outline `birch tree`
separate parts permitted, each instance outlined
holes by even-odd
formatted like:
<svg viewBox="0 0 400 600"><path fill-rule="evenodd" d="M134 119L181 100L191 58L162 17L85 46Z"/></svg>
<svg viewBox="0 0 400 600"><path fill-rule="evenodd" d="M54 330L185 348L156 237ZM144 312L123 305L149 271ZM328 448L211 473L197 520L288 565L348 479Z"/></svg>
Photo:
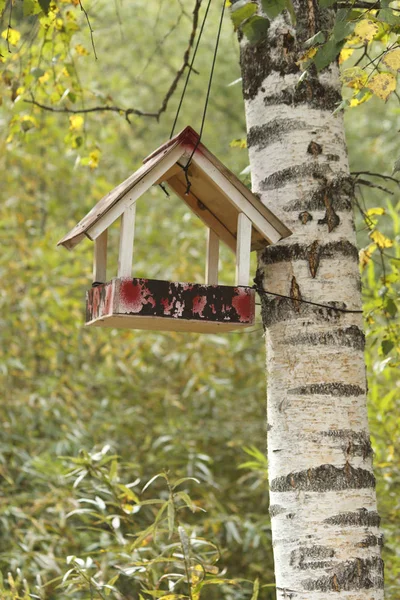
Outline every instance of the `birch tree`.
<svg viewBox="0 0 400 600"><path fill-rule="evenodd" d="M297 0L294 4L296 24L287 11L272 19L267 34L255 45L244 35L241 41L241 63L253 192L290 227L294 235L259 253L256 282L261 291L262 317L266 332L268 419L268 453L271 518L278 599L323 600L330 594L343 598L377 600L383 597L383 563L381 559L382 538L379 526L367 415L363 327L361 310L360 279L352 206L353 188L350 176L342 115L333 113L341 101L341 85L336 61L317 72L314 64L300 83L300 65L304 57L304 42L315 35L321 27L332 28L334 14L331 10L320 10L316 3ZM294 299L274 297L261 290L272 291ZM328 305L333 309L305 304L302 300ZM271 5L258 1L258 14Z"/></svg>

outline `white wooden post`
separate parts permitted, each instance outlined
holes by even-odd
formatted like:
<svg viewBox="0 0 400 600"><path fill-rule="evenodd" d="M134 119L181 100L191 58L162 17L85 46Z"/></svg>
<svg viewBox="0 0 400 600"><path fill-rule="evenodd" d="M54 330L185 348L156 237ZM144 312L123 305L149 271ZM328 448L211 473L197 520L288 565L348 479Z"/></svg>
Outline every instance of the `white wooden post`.
<svg viewBox="0 0 400 600"><path fill-rule="evenodd" d="M218 285L218 277L219 255L219 237L212 229L208 229L207 246L206 269L205 279L207 285Z"/></svg>
<svg viewBox="0 0 400 600"><path fill-rule="evenodd" d="M236 285L244 286L248 286L250 274L250 259L251 247L252 221L243 213L239 213L238 218L237 236L236 257Z"/></svg>
<svg viewBox="0 0 400 600"><path fill-rule="evenodd" d="M107 257L107 240L108 230L105 230L94 242L95 247L94 248L93 276L93 283L104 283L108 280L106 279Z"/></svg>
<svg viewBox="0 0 400 600"><path fill-rule="evenodd" d="M120 239L118 265L118 277L132 277L133 248L135 224L136 202L135 202L126 208L121 217Z"/></svg>

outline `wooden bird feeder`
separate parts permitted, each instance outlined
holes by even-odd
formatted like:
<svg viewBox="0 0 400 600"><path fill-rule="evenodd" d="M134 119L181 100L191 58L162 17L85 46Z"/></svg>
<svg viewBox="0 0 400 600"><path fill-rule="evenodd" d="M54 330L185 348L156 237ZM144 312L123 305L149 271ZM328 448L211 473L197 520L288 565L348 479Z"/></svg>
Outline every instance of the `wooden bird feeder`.
<svg viewBox="0 0 400 600"><path fill-rule="evenodd" d="M87 291L86 306L86 326L95 326L140 329L202 332L228 331L254 325L255 290L249 286L250 264L250 252L264 247L290 235L290 231L261 201L200 142L198 134L187 126L181 133L159 148L144 160L142 167L98 202L94 208L57 244L72 249L86 237L95 242L93 280L93 288ZM176 193L206 225L208 229L205 284L184 283L134 278L132 272L136 202L151 186L164 183ZM106 272L107 256L107 230L119 217L121 221L118 268L118 276L107 282ZM218 285L219 243L221 239L236 255L236 286Z"/></svg>

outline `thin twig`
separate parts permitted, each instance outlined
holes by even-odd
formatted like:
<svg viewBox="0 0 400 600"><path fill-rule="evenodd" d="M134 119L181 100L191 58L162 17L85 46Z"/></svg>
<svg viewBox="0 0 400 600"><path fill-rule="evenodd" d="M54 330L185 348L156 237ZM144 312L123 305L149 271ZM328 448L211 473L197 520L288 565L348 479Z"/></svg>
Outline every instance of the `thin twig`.
<svg viewBox="0 0 400 600"><path fill-rule="evenodd" d="M390 190L382 186L373 183L367 180L363 179L357 178L356 181L357 184L365 185L365 186L378 189L387 193L391 195L395 194Z"/></svg>
<svg viewBox="0 0 400 600"><path fill-rule="evenodd" d="M87 12L85 8L84 8L81 0L79 0L80 9L84 14L89 28L91 39L92 46L95 58L97 61L98 57L96 51L94 40L93 31L89 17Z"/></svg>
<svg viewBox="0 0 400 600"><path fill-rule="evenodd" d="M202 0L195 0L195 6L193 11L192 28L189 38L188 44L183 56L182 65L176 73L172 82L158 110L154 112L144 111L134 108L125 108L118 106L97 106L89 108L78 109L64 108L57 108L37 102L33 96L31 100L23 100L27 103L33 104L44 110L60 113L79 114L98 112L114 112L125 116L126 120L130 123L129 115L135 115L141 117L149 117L159 120L160 116L166 111L169 101L174 93L181 78L185 70L190 64L189 60L191 51L193 47L196 35L198 25L199 15ZM87 14L80 1L81 9ZM89 25L92 33L91 25Z"/></svg>
<svg viewBox="0 0 400 600"><path fill-rule="evenodd" d="M8 52L11 53L9 38L9 35L11 27L12 14L13 4L13 0L10 0L10 5L9 18L7 32L7 37L6 37Z"/></svg>
<svg viewBox="0 0 400 600"><path fill-rule="evenodd" d="M400 179L395 178L395 177L378 173L367 171L354 171L356 172L351 172L351 175L357 176L361 175L365 175L382 178L383 179L395 182L396 184L400 185Z"/></svg>

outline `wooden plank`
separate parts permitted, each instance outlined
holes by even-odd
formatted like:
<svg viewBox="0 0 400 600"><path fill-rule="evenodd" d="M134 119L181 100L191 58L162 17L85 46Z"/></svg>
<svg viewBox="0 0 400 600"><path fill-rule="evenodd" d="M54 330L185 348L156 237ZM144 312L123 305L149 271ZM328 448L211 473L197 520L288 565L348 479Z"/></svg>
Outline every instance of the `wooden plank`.
<svg viewBox="0 0 400 600"><path fill-rule="evenodd" d="M127 205L131 203L126 201L130 193L136 192L133 202L158 180L184 155L185 149L176 142L176 143L144 165L100 200L84 218L65 236L57 244L62 245L72 248L80 242L82 238L82 234L86 234L91 239L95 239L114 221L121 215ZM105 218L105 226L96 227L97 223L103 219ZM93 227L93 233L89 233ZM112 220L108 217L111 216ZM116 208L120 210L114 210Z"/></svg>
<svg viewBox="0 0 400 600"><path fill-rule="evenodd" d="M200 152L196 152L192 160L198 165L198 167L202 170L211 178L224 195L226 199L234 205L238 211L242 212L252 221L253 225L265 238L271 244L275 243L282 238L282 234L273 226L269 222L238 188L224 175L204 156Z"/></svg>
<svg viewBox="0 0 400 600"><path fill-rule="evenodd" d="M213 154L201 143L198 145L198 151L195 156L202 155L206 160L210 161L225 178L228 179L231 183L264 217L280 234L282 239L291 235L292 231L270 210L261 202L259 198L248 189L246 185Z"/></svg>
<svg viewBox="0 0 400 600"><path fill-rule="evenodd" d="M250 271L251 236L252 222L244 213L239 213L238 218L237 246L236 255L236 285L241 286L248 286L249 283Z"/></svg>
<svg viewBox="0 0 400 600"><path fill-rule="evenodd" d="M205 280L207 285L218 285L218 278L219 256L219 237L213 230L209 228L207 234L207 248L206 265L206 269Z"/></svg>
<svg viewBox="0 0 400 600"><path fill-rule="evenodd" d="M121 217L120 239L118 265L118 277L132 277L133 246L134 242L136 207L136 202L135 202L127 207Z"/></svg>
<svg viewBox="0 0 400 600"><path fill-rule="evenodd" d="M207 321L202 322L183 319L179 319L160 317L146 317L142 316L113 314L108 316L99 317L86 323L86 327L106 327L124 329L144 330L151 331L169 331L199 333L220 333L248 328L254 325L254 323L213 322Z"/></svg>
<svg viewBox="0 0 400 600"><path fill-rule="evenodd" d="M107 244L108 232L106 229L101 236L95 240L94 249L93 277L93 283L105 283L107 280L106 274L107 262Z"/></svg>
<svg viewBox="0 0 400 600"><path fill-rule="evenodd" d="M168 180L168 186L176 192L176 193L203 222L208 227L213 230L226 245L235 253L236 251L236 239L223 224L212 213L209 209L202 204L195 194L191 191L186 196L186 185L176 176ZM199 211L199 202L205 208Z"/></svg>

